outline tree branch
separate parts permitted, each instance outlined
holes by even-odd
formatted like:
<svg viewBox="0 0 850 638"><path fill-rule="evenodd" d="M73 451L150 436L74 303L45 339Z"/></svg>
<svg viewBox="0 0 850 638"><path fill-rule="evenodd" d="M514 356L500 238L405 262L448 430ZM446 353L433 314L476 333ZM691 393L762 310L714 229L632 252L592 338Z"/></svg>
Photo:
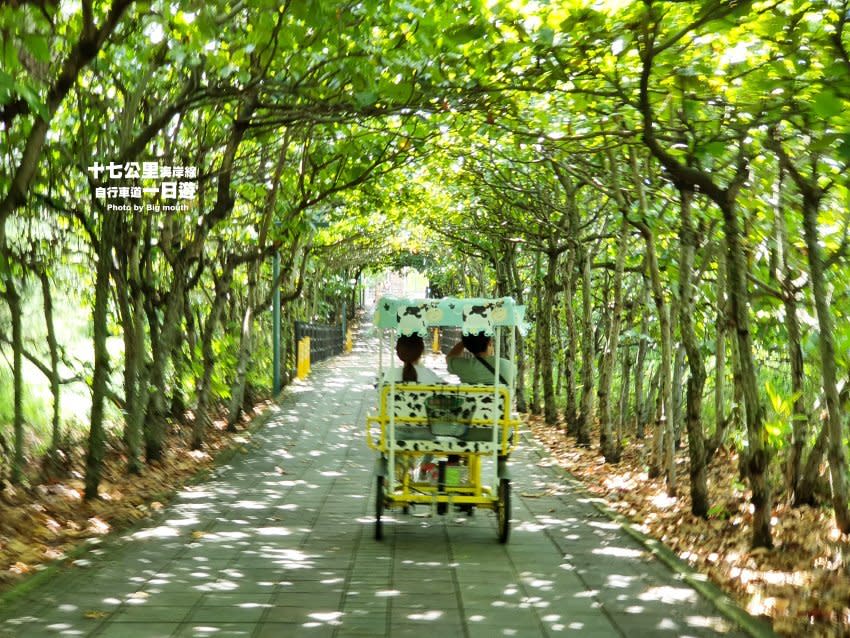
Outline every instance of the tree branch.
<svg viewBox="0 0 850 638"><path fill-rule="evenodd" d="M35 366L47 379L51 379L52 375L50 367L45 364L34 354L25 348L21 351L23 356ZM59 378L58 383L63 385L80 382L86 380L78 374L72 377ZM4 343L11 347L15 344L5 335L0 335L0 342Z"/></svg>
<svg viewBox="0 0 850 638"><path fill-rule="evenodd" d="M0 205L0 225L4 223L11 213L25 202L30 185L38 164L38 159L45 141L50 122L64 99L75 83L82 69L94 59L118 24L124 12L134 0L113 0L112 5L103 23L99 28L95 28L90 15L87 23L84 19L84 25L79 39L62 64L59 74L47 93L45 108L47 117L36 116L8 190ZM91 11L90 0L83 3L83 18ZM6 130L10 128L11 121L4 122ZM17 115L30 111L27 109Z"/></svg>

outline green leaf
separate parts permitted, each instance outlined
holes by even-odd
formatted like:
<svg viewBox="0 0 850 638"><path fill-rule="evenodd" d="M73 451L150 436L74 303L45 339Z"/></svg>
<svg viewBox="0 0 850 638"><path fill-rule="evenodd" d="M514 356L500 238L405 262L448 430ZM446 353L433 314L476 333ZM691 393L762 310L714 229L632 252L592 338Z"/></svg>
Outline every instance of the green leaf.
<svg viewBox="0 0 850 638"><path fill-rule="evenodd" d="M776 421L766 421L764 426L767 433L772 437L776 437L780 436L782 432L782 428L780 422Z"/></svg>
<svg viewBox="0 0 850 638"><path fill-rule="evenodd" d="M812 109L815 114L826 119L830 118L841 113L844 109L843 101L830 89L825 89L816 95L812 101Z"/></svg>
<svg viewBox="0 0 850 638"><path fill-rule="evenodd" d="M775 392L771 383L768 380L765 384L765 388L769 398L772 405L773 411L778 414L782 414L783 403L782 398L779 394Z"/></svg>
<svg viewBox="0 0 850 638"><path fill-rule="evenodd" d="M15 92L16 84L13 78L8 74L2 70L0 70L0 92L9 91L7 92Z"/></svg>
<svg viewBox="0 0 850 638"><path fill-rule="evenodd" d="M0 61L5 68L7 73L12 72L20 68L20 64L19 62L16 48L12 46L4 46L0 48Z"/></svg>
<svg viewBox="0 0 850 638"><path fill-rule="evenodd" d="M455 45L461 45L482 38L486 33L484 28L478 24L470 24L450 29L446 34L446 38Z"/></svg>
<svg viewBox="0 0 850 638"><path fill-rule="evenodd" d="M536 40L547 46L551 47L554 42L554 37L555 33L554 30L548 27L542 27L535 35Z"/></svg>
<svg viewBox="0 0 850 638"><path fill-rule="evenodd" d="M40 62L50 62L51 59L48 40L47 38L39 35L26 35L23 39L26 47L33 56Z"/></svg>
<svg viewBox="0 0 850 638"><path fill-rule="evenodd" d="M355 100L358 106L362 107L371 106L377 101L378 97L377 93L373 91L359 91L354 94Z"/></svg>
<svg viewBox="0 0 850 638"><path fill-rule="evenodd" d="M709 518L718 519L724 520L729 518L731 515L727 508L726 508L724 504L716 504L710 507L707 514Z"/></svg>
<svg viewBox="0 0 850 638"><path fill-rule="evenodd" d="M18 92L29 105L32 110L43 119L46 121L49 119L49 115L46 105L39 97L35 91L25 84L18 83L16 87Z"/></svg>
<svg viewBox="0 0 850 638"><path fill-rule="evenodd" d="M845 163L850 164L850 133L845 133L840 136L841 141L837 147L837 153L840 159L842 159Z"/></svg>
<svg viewBox="0 0 850 638"><path fill-rule="evenodd" d="M722 158L728 149L728 145L724 142L716 141L705 144L701 147L705 154L715 158Z"/></svg>

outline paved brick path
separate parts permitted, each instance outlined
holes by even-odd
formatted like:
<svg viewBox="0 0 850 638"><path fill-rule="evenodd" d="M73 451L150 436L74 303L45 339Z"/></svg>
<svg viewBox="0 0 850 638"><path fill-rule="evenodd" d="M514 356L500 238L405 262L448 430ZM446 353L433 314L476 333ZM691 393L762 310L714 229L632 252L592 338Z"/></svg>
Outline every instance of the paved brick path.
<svg viewBox="0 0 850 638"><path fill-rule="evenodd" d="M740 635L717 612L579 495L527 443L511 458L514 494L511 540L506 546L497 543L495 518L491 512L428 517L390 512L383 542L373 541L374 455L364 444L364 416L374 398L372 383L377 360L372 341L365 340L352 353L317 366L308 381L292 386L265 426L255 432L246 452L220 468L211 481L182 492L156 524L107 542L0 611L0 636L87 636L109 638L208 636L246 637L353 636L526 637L572 635L584 637Z"/></svg>

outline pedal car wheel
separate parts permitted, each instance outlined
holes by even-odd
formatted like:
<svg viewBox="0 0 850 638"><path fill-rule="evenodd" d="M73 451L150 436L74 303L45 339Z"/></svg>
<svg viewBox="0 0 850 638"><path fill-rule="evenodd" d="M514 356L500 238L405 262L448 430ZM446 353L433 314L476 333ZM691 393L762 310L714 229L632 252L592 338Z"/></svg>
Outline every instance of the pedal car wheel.
<svg viewBox="0 0 850 638"><path fill-rule="evenodd" d="M510 517L510 481L504 478L499 481L498 492L497 514L499 542L504 544L508 541L510 529L509 525Z"/></svg>
<svg viewBox="0 0 850 638"><path fill-rule="evenodd" d="M376 477L376 492L375 515L375 540L382 540L383 536L382 521L382 516L384 509L384 477L380 475Z"/></svg>

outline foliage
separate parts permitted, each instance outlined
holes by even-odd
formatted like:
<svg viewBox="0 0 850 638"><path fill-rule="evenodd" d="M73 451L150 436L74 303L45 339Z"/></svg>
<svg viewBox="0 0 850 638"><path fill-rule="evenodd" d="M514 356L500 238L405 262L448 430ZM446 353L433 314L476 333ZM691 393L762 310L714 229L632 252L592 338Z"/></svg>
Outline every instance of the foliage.
<svg viewBox="0 0 850 638"><path fill-rule="evenodd" d="M143 452L132 448L134 428L143 426L148 460L156 460L165 402L179 397L198 437L205 421L192 410L269 388L272 257L280 257L283 318L334 321L364 275L413 266L428 275L435 294L513 295L526 304L534 324L520 362L520 391L542 396L548 420L593 421L592 401L577 413L578 395L624 392L624 402L610 400L621 446L631 449L644 427L660 432L653 374L670 362L676 383L666 416L685 445L686 390L694 372L677 347L692 335L708 373L699 418L710 449L732 441L747 455L766 443L765 477L790 464L796 477L774 487L797 498L806 465L821 466L819 412L845 410L830 399L828 376L846 380L850 363L848 276L850 121L850 21L847 0L756 2L436 2L389 0L232 3L105 2L0 5L0 286L2 335L0 429L15 441L15 460L51 434L48 395L68 414L86 414L71 398L74 376L92 388L91 475L108 436L123 429L133 472ZM109 211L91 165L147 161L197 169L196 192L179 211L149 208ZM679 207L685 192L693 192L693 330L680 326L683 224ZM832 433L829 466L843 473L843 443ZM614 276L622 224L628 225L622 282ZM50 321L39 291L44 276L53 288L55 317ZM660 308L671 311L671 354L665 354ZM617 319L622 320L618 350L609 358L604 351ZM806 214L815 216L816 243L806 243ZM16 345L11 332L17 312L25 333ZM744 392L746 364L751 364L756 388ZM613 317L618 285L624 301L622 316ZM821 274L810 246L824 249ZM169 203L152 193L144 204ZM49 347L51 322L59 345ZM734 230L738 249L727 250Z"/></svg>

